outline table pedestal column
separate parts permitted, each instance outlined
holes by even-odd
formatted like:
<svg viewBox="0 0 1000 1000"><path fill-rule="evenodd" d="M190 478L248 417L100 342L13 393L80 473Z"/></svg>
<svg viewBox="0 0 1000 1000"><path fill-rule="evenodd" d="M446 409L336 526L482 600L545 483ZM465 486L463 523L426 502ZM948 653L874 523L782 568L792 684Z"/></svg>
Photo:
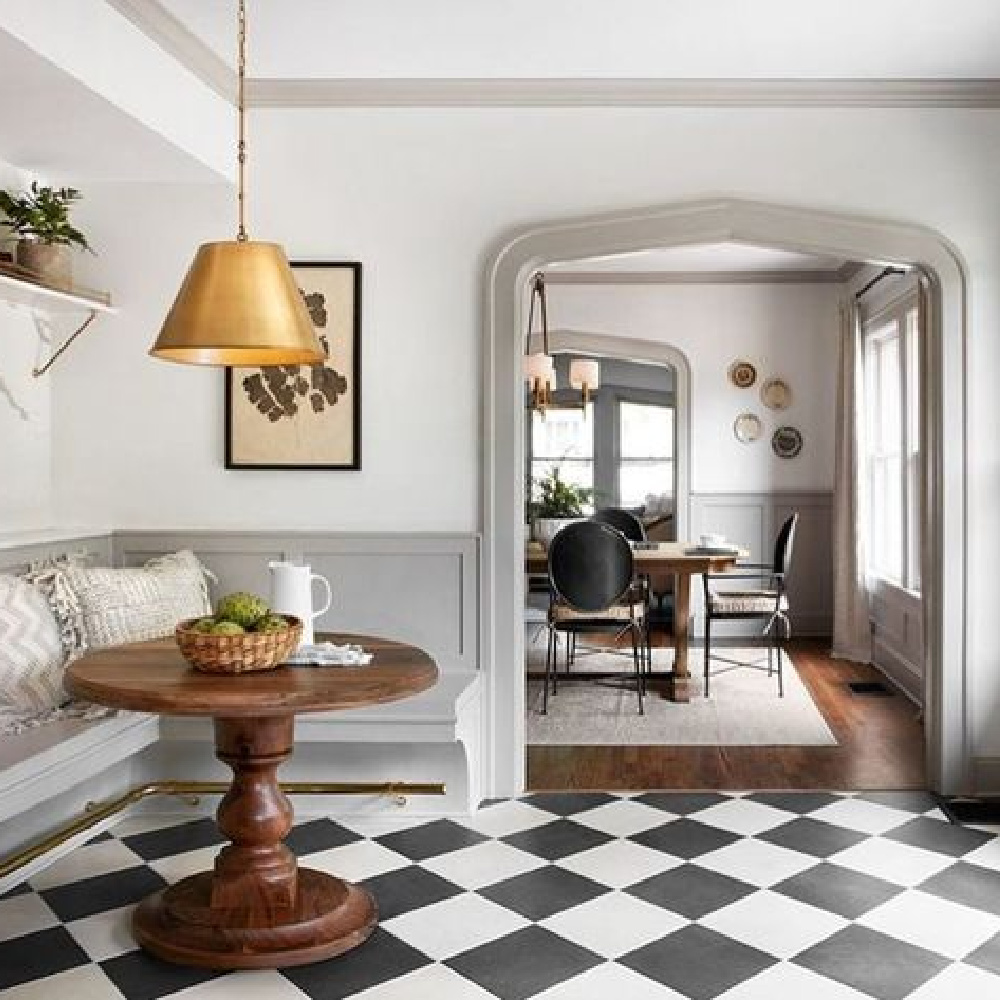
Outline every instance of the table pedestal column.
<svg viewBox="0 0 1000 1000"><path fill-rule="evenodd" d="M298 867L295 856L283 842L293 824L293 807L278 785L277 768L292 754L294 716L215 720L216 754L234 770L232 785L218 807L218 828L232 842L219 852L214 870L189 877L143 901L134 913L133 926L138 944L157 956L171 962L220 969L271 968L303 964L330 958L363 943L378 922L374 899L366 891L327 874Z"/></svg>

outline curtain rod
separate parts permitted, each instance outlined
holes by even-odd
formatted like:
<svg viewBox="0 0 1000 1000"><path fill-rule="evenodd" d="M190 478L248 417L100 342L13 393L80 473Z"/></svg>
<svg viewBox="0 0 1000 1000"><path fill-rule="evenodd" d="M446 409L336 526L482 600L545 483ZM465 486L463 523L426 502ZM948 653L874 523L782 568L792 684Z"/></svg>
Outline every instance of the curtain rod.
<svg viewBox="0 0 1000 1000"><path fill-rule="evenodd" d="M859 300L873 287L878 283L890 276L904 274L908 273L905 269L891 266L884 268L884 269L855 294L855 299Z"/></svg>

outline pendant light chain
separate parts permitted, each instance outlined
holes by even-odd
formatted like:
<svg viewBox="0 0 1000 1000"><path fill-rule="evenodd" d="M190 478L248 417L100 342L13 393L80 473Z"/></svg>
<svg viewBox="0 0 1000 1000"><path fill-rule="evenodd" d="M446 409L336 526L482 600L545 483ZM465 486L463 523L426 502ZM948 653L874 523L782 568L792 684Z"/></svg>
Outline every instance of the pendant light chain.
<svg viewBox="0 0 1000 1000"><path fill-rule="evenodd" d="M246 17L245 0L238 0L238 70L237 93L238 127L237 157L238 163L237 193L239 218L237 242L246 242L248 238L245 222L245 174L246 152L245 113L246 38Z"/></svg>

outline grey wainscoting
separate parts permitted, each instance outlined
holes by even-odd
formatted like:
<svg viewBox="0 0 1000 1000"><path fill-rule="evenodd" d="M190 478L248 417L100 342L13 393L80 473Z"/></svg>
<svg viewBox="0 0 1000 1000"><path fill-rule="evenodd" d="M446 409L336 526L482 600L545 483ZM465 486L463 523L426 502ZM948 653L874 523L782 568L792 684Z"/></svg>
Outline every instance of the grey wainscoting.
<svg viewBox="0 0 1000 1000"><path fill-rule="evenodd" d="M781 525L791 513L798 511L800 515L788 585L793 635L830 635L832 627L832 493L827 491L782 491L778 492L716 493L692 492L691 497L691 537L695 539L704 532L717 532L750 550L750 561L769 563L773 557L774 540ZM698 635L702 633L702 588L699 580L695 583L692 605ZM730 623L727 635L753 635L754 623Z"/></svg>
<svg viewBox="0 0 1000 1000"><path fill-rule="evenodd" d="M84 558L92 565L109 564L112 557L112 536L110 532L98 533L59 533L54 532L34 537L27 535L22 538L12 536L0 542L0 572L16 573L25 571L33 562L73 555Z"/></svg>
<svg viewBox="0 0 1000 1000"><path fill-rule="evenodd" d="M217 594L243 589L267 595L269 591L268 563L273 559L306 563L330 580L334 598L330 611L317 621L317 629L374 634L415 644L432 654L441 669L478 669L479 618L479 538L472 534L418 533L351 534L315 532L130 530L114 532L114 561L120 565L139 565L153 556L190 547L218 578Z"/></svg>
<svg viewBox="0 0 1000 1000"><path fill-rule="evenodd" d="M921 596L897 587L887 581L876 580L873 585L871 599L872 647L873 663L881 670L917 704L924 705L924 662L923 609Z"/></svg>

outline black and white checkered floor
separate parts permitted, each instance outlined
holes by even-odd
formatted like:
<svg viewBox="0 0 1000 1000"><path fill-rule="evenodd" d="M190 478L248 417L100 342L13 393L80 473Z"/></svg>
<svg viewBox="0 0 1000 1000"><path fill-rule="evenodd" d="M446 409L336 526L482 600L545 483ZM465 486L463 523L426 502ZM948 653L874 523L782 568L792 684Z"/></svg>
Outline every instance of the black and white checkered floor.
<svg viewBox="0 0 1000 1000"><path fill-rule="evenodd" d="M286 970L219 974L164 964L137 950L127 928L131 905L153 889L209 865L219 838L210 820L171 825L144 816L128 819L0 900L0 995L6 1000L81 1000L181 998L185 1000L314 1000L432 998L436 1000L608 1000L799 1000L950 1000L1000 997L1000 841L989 832L950 824L923 792L849 795L818 793L757 793L543 794L493 803L465 821L313 820L297 825L288 842L305 863L367 885L380 901L381 926L364 946L333 961Z"/></svg>

